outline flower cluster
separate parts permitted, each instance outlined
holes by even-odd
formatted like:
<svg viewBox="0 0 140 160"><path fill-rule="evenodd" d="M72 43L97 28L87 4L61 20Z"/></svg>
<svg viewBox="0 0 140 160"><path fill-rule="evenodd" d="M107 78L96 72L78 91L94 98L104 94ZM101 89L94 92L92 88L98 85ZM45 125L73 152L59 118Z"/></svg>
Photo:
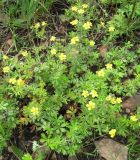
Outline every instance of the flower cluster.
<svg viewBox="0 0 140 160"><path fill-rule="evenodd" d="M112 104L118 104L122 103L122 99L119 97L116 98L110 95L106 97L106 101L110 102Z"/></svg>
<svg viewBox="0 0 140 160"><path fill-rule="evenodd" d="M91 95L92 97L93 98L98 97L98 94L96 90L92 90L91 92L86 91L88 90L83 90L82 95L82 96L86 98ZM94 102L90 101L89 101L87 105L86 103L86 107L89 109L87 110L91 110L95 108L96 104Z"/></svg>
<svg viewBox="0 0 140 160"><path fill-rule="evenodd" d="M107 70L111 70L113 67L113 65L109 63L108 63L105 65L106 69L102 69L96 72L99 78L100 77L104 77L105 75L105 71Z"/></svg>
<svg viewBox="0 0 140 160"><path fill-rule="evenodd" d="M34 26L34 27L37 31L41 26L43 27L47 26L47 23L44 21L40 22L37 22Z"/></svg>
<svg viewBox="0 0 140 160"><path fill-rule="evenodd" d="M9 81L10 84L16 84L18 86L24 86L25 85L25 81L23 79L19 78L20 79L10 78Z"/></svg>
<svg viewBox="0 0 140 160"><path fill-rule="evenodd" d="M18 81L14 78L10 78L9 81L10 84L14 84Z"/></svg>
<svg viewBox="0 0 140 160"><path fill-rule="evenodd" d="M60 61L65 61L67 57L64 53L59 53L58 57ZM57 50L54 48L53 47L50 51L51 55L53 55L53 56L57 54Z"/></svg>
<svg viewBox="0 0 140 160"><path fill-rule="evenodd" d="M92 96L92 98L98 97L98 94L96 90L92 90L91 92L86 91L88 90L83 90L82 95L82 96L86 98L87 97L90 95Z"/></svg>
<svg viewBox="0 0 140 160"><path fill-rule="evenodd" d="M86 12L83 10L88 8L88 4L82 4L82 9L81 7L73 6L71 8L72 11L77 12L77 13L82 15L83 14Z"/></svg>

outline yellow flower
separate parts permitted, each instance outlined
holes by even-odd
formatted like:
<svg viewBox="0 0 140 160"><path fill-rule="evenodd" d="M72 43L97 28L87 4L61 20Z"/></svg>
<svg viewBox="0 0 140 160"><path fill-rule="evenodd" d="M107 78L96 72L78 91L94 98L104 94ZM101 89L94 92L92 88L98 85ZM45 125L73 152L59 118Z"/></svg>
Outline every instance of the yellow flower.
<svg viewBox="0 0 140 160"><path fill-rule="evenodd" d="M44 21L42 22L41 23L42 26L46 26L48 24Z"/></svg>
<svg viewBox="0 0 140 160"><path fill-rule="evenodd" d="M117 98L113 97L110 95L106 97L106 101L108 101L112 104L121 103L122 102L121 98Z"/></svg>
<svg viewBox="0 0 140 160"><path fill-rule="evenodd" d="M62 61L65 61L66 59L66 55L62 53L59 55L59 59Z"/></svg>
<svg viewBox="0 0 140 160"><path fill-rule="evenodd" d="M28 56L28 52L26 51L21 51L21 53L20 51L21 55L25 57Z"/></svg>
<svg viewBox="0 0 140 160"><path fill-rule="evenodd" d="M72 21L69 23L72 25L77 25L78 24L78 20L76 19Z"/></svg>
<svg viewBox="0 0 140 160"><path fill-rule="evenodd" d="M111 101L112 97L111 95L110 95L106 97L106 101Z"/></svg>
<svg viewBox="0 0 140 160"><path fill-rule="evenodd" d="M89 94L87 90L83 90L82 95L82 96L86 97L85 98L89 96Z"/></svg>
<svg viewBox="0 0 140 160"><path fill-rule="evenodd" d="M91 95L94 99L94 97L98 97L98 93L94 90L91 91Z"/></svg>
<svg viewBox="0 0 140 160"><path fill-rule="evenodd" d="M25 83L25 81L20 78L17 80L17 85L19 86L23 86Z"/></svg>
<svg viewBox="0 0 140 160"><path fill-rule="evenodd" d="M14 78L10 78L9 81L10 84L15 84L16 83L16 79Z"/></svg>
<svg viewBox="0 0 140 160"><path fill-rule="evenodd" d="M92 23L90 21L86 21L88 22L84 23L83 28L86 30L90 29L92 27Z"/></svg>
<svg viewBox="0 0 140 160"><path fill-rule="evenodd" d="M105 65L107 69L112 69L112 64L109 63Z"/></svg>
<svg viewBox="0 0 140 160"><path fill-rule="evenodd" d="M135 115L131 115L133 116L130 116L130 120L134 122L136 122L138 120L136 116Z"/></svg>
<svg viewBox="0 0 140 160"><path fill-rule="evenodd" d="M120 103L118 104L122 103L122 99L120 98L116 98L116 103Z"/></svg>
<svg viewBox="0 0 140 160"><path fill-rule="evenodd" d="M74 36L71 40L71 44L76 44L76 42L79 42L79 39L77 35L75 38Z"/></svg>
<svg viewBox="0 0 140 160"><path fill-rule="evenodd" d="M116 104L116 100L113 96L110 101L112 105L113 104Z"/></svg>
<svg viewBox="0 0 140 160"><path fill-rule="evenodd" d="M50 52L51 52L52 55L56 55L57 51L56 49L52 48Z"/></svg>
<svg viewBox="0 0 140 160"><path fill-rule="evenodd" d="M3 68L3 72L6 73L10 72L10 67L7 66Z"/></svg>
<svg viewBox="0 0 140 160"><path fill-rule="evenodd" d="M3 55L3 59L5 60L9 58L7 55Z"/></svg>
<svg viewBox="0 0 140 160"><path fill-rule="evenodd" d="M113 32L115 29L115 27L114 26L110 26L109 28L109 32Z"/></svg>
<svg viewBox="0 0 140 160"><path fill-rule="evenodd" d="M95 108L95 103L91 101L90 100L88 104L86 104L86 107L89 109L87 110L91 110Z"/></svg>
<svg viewBox="0 0 140 160"><path fill-rule="evenodd" d="M35 24L34 28L37 29L40 27L40 23L39 22Z"/></svg>
<svg viewBox="0 0 140 160"><path fill-rule="evenodd" d="M88 8L88 5L87 4L83 4L82 6L84 9Z"/></svg>
<svg viewBox="0 0 140 160"><path fill-rule="evenodd" d="M101 70L96 72L99 77L104 77L105 73L103 69L101 69Z"/></svg>
<svg viewBox="0 0 140 160"><path fill-rule="evenodd" d="M92 40L90 41L89 42L90 46L94 46L95 44L96 43Z"/></svg>
<svg viewBox="0 0 140 160"><path fill-rule="evenodd" d="M54 42L56 39L56 37L55 36L51 36L50 41Z"/></svg>
<svg viewBox="0 0 140 160"><path fill-rule="evenodd" d="M115 137L116 133L116 129L111 129L109 132L110 137L113 138Z"/></svg>
<svg viewBox="0 0 140 160"><path fill-rule="evenodd" d="M84 10L83 9L79 9L78 12L79 14L83 14L84 12Z"/></svg>
<svg viewBox="0 0 140 160"><path fill-rule="evenodd" d="M79 9L75 6L72 6L71 9L73 11L77 11Z"/></svg>
<svg viewBox="0 0 140 160"><path fill-rule="evenodd" d="M103 28L105 25L105 23L101 21L100 24Z"/></svg>
<svg viewBox="0 0 140 160"><path fill-rule="evenodd" d="M35 116L39 114L39 109L36 107L32 107L30 111L31 111L31 113Z"/></svg>

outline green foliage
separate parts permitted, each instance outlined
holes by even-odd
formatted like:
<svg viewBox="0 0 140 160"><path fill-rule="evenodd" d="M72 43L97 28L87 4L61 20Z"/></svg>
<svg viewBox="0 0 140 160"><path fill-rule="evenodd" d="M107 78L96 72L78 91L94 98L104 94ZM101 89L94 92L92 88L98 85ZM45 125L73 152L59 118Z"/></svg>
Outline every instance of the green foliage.
<svg viewBox="0 0 140 160"><path fill-rule="evenodd" d="M55 0L42 0L44 1L38 0L26 0L22 1L18 0L14 1L7 0L3 2L3 7L5 12L10 18L9 22L11 26L16 27L20 27L22 28L27 26L30 25L31 21L36 16L39 10L44 10L44 14L46 12Z"/></svg>
<svg viewBox="0 0 140 160"><path fill-rule="evenodd" d="M16 115L17 113L17 106L16 108L17 104L14 101L10 100L6 100L6 101L0 97L0 102L1 100L0 105L0 154L2 150L6 145L7 139L8 141L12 133L12 129L16 127L17 121ZM5 89L3 88L2 88L3 90Z"/></svg>
<svg viewBox="0 0 140 160"><path fill-rule="evenodd" d="M40 142L52 150L65 155L73 155L78 152L83 145L83 141L94 133L96 136L111 136L111 138L118 136L128 138L138 133L140 126L140 113L139 111L133 115L129 116L122 114L122 103L127 97L137 93L140 86L140 66L139 64L140 50L139 46L132 42L130 42L131 38L130 33L134 33L138 26L139 20L139 13L138 9L139 3L134 4L125 0L121 1L102 1L98 4L89 3L85 4L81 1L68 1L70 6L65 12L64 16L70 28L65 38L57 37L53 35L48 37L48 29L52 27L47 20L43 20L36 21L35 15L39 10L38 6L44 6L49 4L53 1L28 1L24 4L17 1L9 5L10 2L5 2L10 8L6 9L10 12L10 16L15 20L15 14L18 13L17 20L21 19L27 22L29 26L29 35L33 37L34 45L30 46L24 46L17 48L18 52L13 54L11 53L2 53L1 64L1 72L0 101L1 99L0 114L1 121L0 130L1 148L5 145L17 123L21 125L25 125L29 123L34 124L41 133L41 137ZM32 160L31 155L25 154L21 160ZM111 4L113 7L115 3L116 5L111 15L107 14ZM38 41L44 42L48 41L44 45L35 43L34 38ZM106 50L103 55L100 47L105 46ZM37 23L30 25L30 21L34 18ZM105 9L100 11L100 6ZM136 138L129 140L133 142ZM123 36L127 37L124 41ZM9 133L5 134L8 129ZM119 41L123 39L123 43ZM4 120L7 123L3 124Z"/></svg>
<svg viewBox="0 0 140 160"><path fill-rule="evenodd" d="M22 160L33 160L32 156L31 155L27 153L28 154L25 154L22 158Z"/></svg>
<svg viewBox="0 0 140 160"><path fill-rule="evenodd" d="M21 150L14 145L13 144L10 148L13 153L17 158L21 160L24 154L22 151L23 150Z"/></svg>

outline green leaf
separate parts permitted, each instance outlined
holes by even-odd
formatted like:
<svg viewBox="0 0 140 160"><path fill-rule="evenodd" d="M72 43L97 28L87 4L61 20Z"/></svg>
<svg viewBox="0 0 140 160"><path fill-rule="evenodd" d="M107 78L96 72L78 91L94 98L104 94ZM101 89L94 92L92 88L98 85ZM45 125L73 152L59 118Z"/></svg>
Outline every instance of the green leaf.
<svg viewBox="0 0 140 160"><path fill-rule="evenodd" d="M137 3L135 11L136 14L140 16L140 2L138 3Z"/></svg>
<svg viewBox="0 0 140 160"><path fill-rule="evenodd" d="M26 154L22 157L22 160L33 160L32 156L28 153Z"/></svg>
<svg viewBox="0 0 140 160"><path fill-rule="evenodd" d="M11 148L12 151L16 157L20 160L21 160L23 155L24 155L23 151L22 151L14 145L12 145Z"/></svg>

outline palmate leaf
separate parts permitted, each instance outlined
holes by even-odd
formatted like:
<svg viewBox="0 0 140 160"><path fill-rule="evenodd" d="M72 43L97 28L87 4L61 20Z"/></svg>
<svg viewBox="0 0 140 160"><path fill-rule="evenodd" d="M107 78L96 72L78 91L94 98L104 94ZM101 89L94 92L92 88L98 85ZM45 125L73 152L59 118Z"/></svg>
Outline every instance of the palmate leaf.
<svg viewBox="0 0 140 160"><path fill-rule="evenodd" d="M32 156L28 153L24 155L21 160L33 160Z"/></svg>

